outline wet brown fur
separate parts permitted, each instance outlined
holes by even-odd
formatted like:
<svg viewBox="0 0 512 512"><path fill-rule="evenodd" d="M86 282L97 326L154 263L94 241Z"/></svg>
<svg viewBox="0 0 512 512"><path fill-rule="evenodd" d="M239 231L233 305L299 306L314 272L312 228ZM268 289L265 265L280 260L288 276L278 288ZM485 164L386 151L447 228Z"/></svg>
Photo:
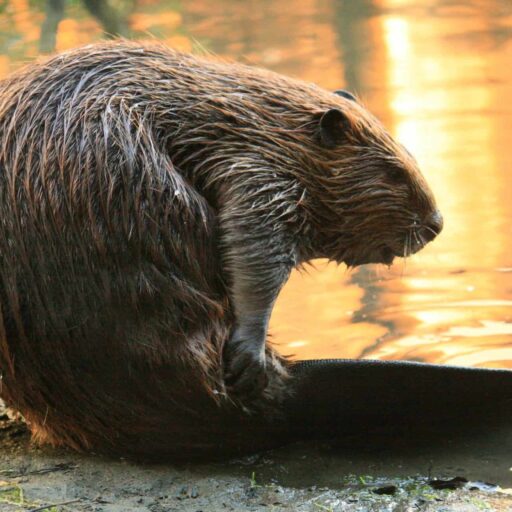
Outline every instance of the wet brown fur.
<svg viewBox="0 0 512 512"><path fill-rule="evenodd" d="M221 354L234 322L229 299L229 279L219 255L219 243L229 253L229 237L219 239L219 223L245 223L248 209L257 221L245 232L247 251L265 251L269 224L298 250L297 264L321 256L351 265L379 260L384 247L398 254L413 252L412 226L434 207L433 199L412 158L361 105L308 84L262 70L185 55L157 45L121 42L88 46L27 67L0 84L0 343L1 397L24 415L38 440L121 455L166 457L238 452L273 444L277 440L260 429L266 414L248 415L225 394ZM268 411L284 392L287 363L268 346L267 361L271 381L255 408ZM317 128L322 113L331 108L342 109L349 123L341 144L333 148L322 146Z"/></svg>

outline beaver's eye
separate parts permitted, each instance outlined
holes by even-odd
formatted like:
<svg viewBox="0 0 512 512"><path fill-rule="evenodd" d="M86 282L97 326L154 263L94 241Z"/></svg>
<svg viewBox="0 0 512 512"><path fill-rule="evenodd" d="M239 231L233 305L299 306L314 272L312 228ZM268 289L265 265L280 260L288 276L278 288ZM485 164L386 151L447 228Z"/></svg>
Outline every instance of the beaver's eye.
<svg viewBox="0 0 512 512"><path fill-rule="evenodd" d="M406 180L406 174L404 170L398 167L393 167L389 169L388 168L387 175L392 183L404 183Z"/></svg>

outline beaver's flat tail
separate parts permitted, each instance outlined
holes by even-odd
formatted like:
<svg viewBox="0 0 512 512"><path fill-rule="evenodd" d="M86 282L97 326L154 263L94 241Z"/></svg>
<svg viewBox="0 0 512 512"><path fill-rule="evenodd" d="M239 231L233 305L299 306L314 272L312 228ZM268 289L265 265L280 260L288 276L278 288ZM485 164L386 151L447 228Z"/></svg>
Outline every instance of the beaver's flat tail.
<svg viewBox="0 0 512 512"><path fill-rule="evenodd" d="M292 368L294 392L284 406L291 430L299 437L339 437L346 434L377 431L396 432L400 431L429 432L447 429L467 429L493 423L511 424L510 407L512 403L512 371L508 370L442 366L429 364L397 361L341 360L298 361Z"/></svg>

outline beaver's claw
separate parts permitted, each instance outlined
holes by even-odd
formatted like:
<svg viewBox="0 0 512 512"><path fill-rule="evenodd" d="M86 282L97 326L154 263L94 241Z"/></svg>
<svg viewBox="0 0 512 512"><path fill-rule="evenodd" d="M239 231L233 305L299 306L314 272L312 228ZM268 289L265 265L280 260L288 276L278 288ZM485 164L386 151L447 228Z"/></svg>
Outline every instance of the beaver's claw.
<svg viewBox="0 0 512 512"><path fill-rule="evenodd" d="M225 382L229 392L241 400L255 398L260 395L268 383L268 379L266 371L266 365L265 352L253 343L236 340L232 340L226 347L225 358Z"/></svg>

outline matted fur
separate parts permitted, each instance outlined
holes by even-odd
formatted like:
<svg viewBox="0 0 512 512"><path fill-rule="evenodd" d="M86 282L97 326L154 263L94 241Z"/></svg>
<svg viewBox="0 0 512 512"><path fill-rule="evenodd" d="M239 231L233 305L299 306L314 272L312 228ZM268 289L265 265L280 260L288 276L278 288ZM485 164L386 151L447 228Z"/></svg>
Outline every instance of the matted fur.
<svg viewBox="0 0 512 512"><path fill-rule="evenodd" d="M38 440L123 455L168 457L245 451L276 442L259 427L267 421L264 414L251 415L228 398L223 384L222 349L231 332L233 317L229 299L229 278L218 255L221 246L229 260L230 237L219 239L218 224L248 226L240 232L249 254L266 251L269 263L278 258L268 242L269 230L296 247L300 263L321 255L350 265L377 260L384 247L396 254L412 252L411 225L436 207L429 190L411 157L360 104L308 84L258 69L186 55L157 45L119 42L87 46L32 65L0 83L0 344L1 396L24 415ZM320 145L317 125L323 112L334 107L341 109L351 125L341 146L333 149ZM268 347L267 354L271 382L256 408L269 410L285 391L286 363ZM388 169L402 169L401 180L391 179Z"/></svg>

